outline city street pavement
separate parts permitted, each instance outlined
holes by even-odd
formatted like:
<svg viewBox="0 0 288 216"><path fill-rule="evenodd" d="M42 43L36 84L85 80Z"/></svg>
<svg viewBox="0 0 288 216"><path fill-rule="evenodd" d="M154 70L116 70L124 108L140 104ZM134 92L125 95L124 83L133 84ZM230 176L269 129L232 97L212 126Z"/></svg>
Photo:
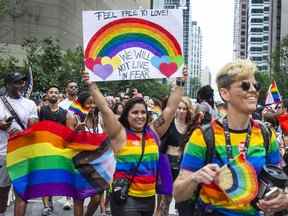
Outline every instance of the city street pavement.
<svg viewBox="0 0 288 216"><path fill-rule="evenodd" d="M73 210L63 210L63 204L65 200L65 198L61 197L55 197L53 198L54 210L54 214L60 216L72 216L73 214ZM40 216L43 208L42 201L41 199L37 199L29 201L26 214L28 216ZM13 216L13 214L14 206L12 202L11 204L8 208L6 214L6 216ZM173 202L170 206L169 215L172 216L176 215L175 209L173 208L174 204ZM96 216L100 216L100 212L99 207L95 215ZM86 199L85 204L86 206L89 200L87 199ZM108 216L110 214L106 215Z"/></svg>
<svg viewBox="0 0 288 216"><path fill-rule="evenodd" d="M65 201L65 198L61 197L55 197L53 198L54 212L52 212L56 215L67 216L72 216L73 214L73 210L63 210L63 205ZM26 214L28 216L40 216L43 208L42 201L41 199L37 199L29 201ZM14 204L10 205L6 214L8 216L13 216L13 212ZM96 214L95 214L96 216L100 215L100 213L99 208ZM87 204L86 201L85 204Z"/></svg>

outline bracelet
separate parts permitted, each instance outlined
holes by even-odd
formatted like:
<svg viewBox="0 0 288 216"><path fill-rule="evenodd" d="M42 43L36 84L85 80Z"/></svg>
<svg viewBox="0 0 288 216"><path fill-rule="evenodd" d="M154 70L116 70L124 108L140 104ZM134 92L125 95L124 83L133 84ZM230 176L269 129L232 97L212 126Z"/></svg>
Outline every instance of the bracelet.
<svg viewBox="0 0 288 216"><path fill-rule="evenodd" d="M185 80L179 79L176 80L176 85L180 87L183 87L185 84L186 83Z"/></svg>

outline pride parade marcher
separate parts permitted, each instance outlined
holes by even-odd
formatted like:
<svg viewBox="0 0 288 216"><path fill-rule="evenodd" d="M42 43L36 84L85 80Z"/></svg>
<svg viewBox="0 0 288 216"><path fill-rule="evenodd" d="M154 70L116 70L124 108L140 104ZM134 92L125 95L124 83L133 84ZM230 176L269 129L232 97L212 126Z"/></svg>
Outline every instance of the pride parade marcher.
<svg viewBox="0 0 288 216"><path fill-rule="evenodd" d="M62 109L67 110L69 110L68 109L72 103L76 101L78 92L78 85L75 81L71 81L71 80L67 82L65 90L66 94L66 98L59 103L59 105Z"/></svg>
<svg viewBox="0 0 288 216"><path fill-rule="evenodd" d="M192 199L192 196L198 194L197 198L195 215L210 215L216 216L227 215L231 216L250 215L259 215L260 211L251 204L252 200L257 196L258 184L257 177L262 170L265 164L271 164L278 165L280 161L280 154L274 131L272 134L269 146L266 153L263 135L259 123L251 119L251 115L256 109L260 86L256 81L254 75L256 71L256 65L248 60L238 60L224 66L221 71L217 74L217 84L220 95L224 102L227 103L227 115L222 119L212 121L211 125L213 133L214 143L210 160L207 162L207 154L208 150L207 143L200 128L194 130L186 146L181 167L180 173L174 184L174 195L177 202ZM288 197L283 191L278 196L268 201L262 200L258 201L258 206L265 212L274 212L279 211L287 205ZM238 178L230 174L233 172Z"/></svg>
<svg viewBox="0 0 288 216"><path fill-rule="evenodd" d="M58 88L54 86L50 87L49 87L46 93L47 103L47 105L44 105L40 107L39 112L39 121L41 121L48 120L57 122L65 126L68 120L72 118L72 115L69 114L67 110L62 109L59 105L59 99L60 93ZM44 207L42 211L42 216L51 215L53 215L53 209L54 211L52 197L43 197L42 199Z"/></svg>
<svg viewBox="0 0 288 216"><path fill-rule="evenodd" d="M13 72L7 74L4 81L6 89L7 94L2 97L0 101L0 216L4 215L7 205L8 195L10 188L11 183L8 175L6 162L7 160L7 148L8 138L17 134L18 133L31 126L38 121L37 108L35 103L31 100L27 99L22 96L22 91L25 85L26 77L22 74L17 72ZM14 215L24 215L27 203L20 198L16 192L16 201L14 209Z"/></svg>
<svg viewBox="0 0 288 216"><path fill-rule="evenodd" d="M77 100L71 104L68 110L73 114L73 118L69 121L67 126L74 130L81 131L86 131L90 133L95 134L103 133L103 130L99 120L100 116L98 110L95 106L93 99L89 92L83 90L79 95ZM90 195L90 201L87 207L85 214L84 214L84 199L74 199L74 216L81 216L83 215L88 216L92 216L96 211L100 203L101 196L103 196L104 189L101 191L95 191L95 193Z"/></svg>
<svg viewBox="0 0 288 216"><path fill-rule="evenodd" d="M112 186L111 211L113 216L152 216L154 211L155 203L156 186L158 169L162 168L158 167L159 153L158 147L159 143L159 137L163 136L170 124L173 118L183 93L184 80L179 79L176 83L177 85L171 93L166 107L159 118L148 125L148 112L147 107L142 97L136 97L129 100L125 105L123 112L118 120L109 107L104 97L98 88L96 84L89 81L88 74L83 74L83 78L89 86L91 93L99 110L102 114L105 129L114 145L112 146L114 150L117 162L116 169ZM118 198L117 193L120 192Z"/></svg>
<svg viewBox="0 0 288 216"><path fill-rule="evenodd" d="M191 100L187 97L182 97L182 98L176 110L175 117L170 126L165 134L161 139L161 145L160 151L165 154L167 154L170 163L171 171L174 181L179 173L181 157L183 152L181 150L181 145L183 145L184 140L184 136L187 131L188 126L192 120L192 104ZM157 214L158 216L163 215L168 215L169 211L169 206L173 196L166 195L160 196L160 201Z"/></svg>
<svg viewBox="0 0 288 216"><path fill-rule="evenodd" d="M68 81L67 81L65 89L66 98L62 100L59 104L60 107L65 110L68 110L72 103L73 104L77 99L78 89L79 89L78 85L75 81L71 80L70 80ZM63 206L63 209L66 210L70 210L72 207L72 201L70 197L66 197L66 200Z"/></svg>

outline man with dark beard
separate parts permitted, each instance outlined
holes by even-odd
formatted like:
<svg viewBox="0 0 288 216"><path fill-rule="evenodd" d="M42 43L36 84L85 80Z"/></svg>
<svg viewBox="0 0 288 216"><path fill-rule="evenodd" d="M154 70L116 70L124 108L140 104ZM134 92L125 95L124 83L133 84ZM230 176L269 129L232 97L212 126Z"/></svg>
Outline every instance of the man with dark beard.
<svg viewBox="0 0 288 216"><path fill-rule="evenodd" d="M68 110L70 106L73 102L77 100L78 88L78 86L76 82L72 81L68 81L65 90L67 98L61 101L59 104L60 107L65 110Z"/></svg>
<svg viewBox="0 0 288 216"><path fill-rule="evenodd" d="M58 102L60 97L59 90L57 87L53 86L49 88L48 87L47 93L46 91L47 95L48 105L44 106L41 107L39 113L39 120L41 121L45 120L49 120L57 122L61 124L66 125L66 122L68 118L72 118L72 115L68 113L68 111L63 109L60 107ZM42 216L51 215L53 215L53 208L52 197L43 197L43 202L44 208L42 212Z"/></svg>
<svg viewBox="0 0 288 216"><path fill-rule="evenodd" d="M68 116L70 116L67 114L67 110L62 109L59 105L58 100L59 102L59 90L57 87L53 86L49 88L48 88L47 92L46 96L47 94L48 105L45 106L45 105L40 108L39 115L39 119L40 121L44 120L48 120L55 121L61 124L66 125L66 121Z"/></svg>

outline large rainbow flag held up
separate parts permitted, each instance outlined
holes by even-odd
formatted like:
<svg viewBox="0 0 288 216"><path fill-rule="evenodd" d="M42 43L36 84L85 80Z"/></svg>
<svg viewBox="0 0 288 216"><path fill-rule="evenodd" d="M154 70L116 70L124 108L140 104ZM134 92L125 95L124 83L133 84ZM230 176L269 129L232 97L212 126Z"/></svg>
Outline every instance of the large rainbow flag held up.
<svg viewBox="0 0 288 216"><path fill-rule="evenodd" d="M276 84L276 83L275 79L271 84L269 88L265 102L265 106L268 106L273 104L277 104L281 103L282 99L282 98Z"/></svg>
<svg viewBox="0 0 288 216"><path fill-rule="evenodd" d="M84 199L108 188L111 183L116 163L106 134L93 134L86 132L75 132L64 126L51 121L42 121L27 129L9 140L8 147L7 164L9 175L16 193L24 200L46 196L70 196L77 199Z"/></svg>

